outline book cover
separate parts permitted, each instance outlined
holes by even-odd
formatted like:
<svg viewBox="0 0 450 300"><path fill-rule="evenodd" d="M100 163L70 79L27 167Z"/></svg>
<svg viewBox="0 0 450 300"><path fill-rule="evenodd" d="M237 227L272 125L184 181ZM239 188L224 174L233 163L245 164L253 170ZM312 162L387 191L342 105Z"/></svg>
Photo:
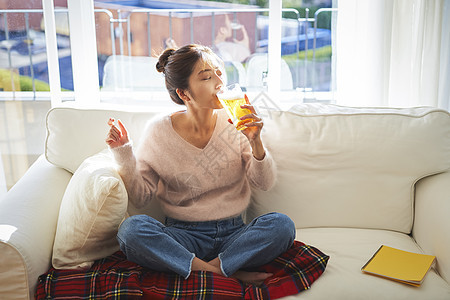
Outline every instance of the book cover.
<svg viewBox="0 0 450 300"><path fill-rule="evenodd" d="M361 269L363 272L397 281L415 286L420 286L425 276L435 261L435 256L415 253L401 250L383 245L382 245L365 265Z"/></svg>

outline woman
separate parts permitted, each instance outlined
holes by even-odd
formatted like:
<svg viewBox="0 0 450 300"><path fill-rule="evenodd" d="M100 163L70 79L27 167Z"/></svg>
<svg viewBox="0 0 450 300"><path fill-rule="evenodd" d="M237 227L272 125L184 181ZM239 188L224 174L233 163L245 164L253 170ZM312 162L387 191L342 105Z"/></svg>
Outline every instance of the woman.
<svg viewBox="0 0 450 300"><path fill-rule="evenodd" d="M131 202L138 207L144 206L154 195L167 217L164 224L146 215L136 215L125 220L119 228L118 239L121 249L129 260L154 270L168 272L176 272L187 279L193 270L211 271L226 276L232 276L248 283L259 284L272 274L243 271L268 263L290 247L295 237L295 226L287 216L277 213L266 214L255 219L247 225L243 223L241 215L250 203L250 185L265 190L271 188L275 181L276 169L272 158L264 147L260 136L263 123L251 105L245 105L252 113L241 119L253 119L241 133L230 124L216 95L223 85L220 68L220 59L207 47L196 45L187 45L177 50L167 49L161 55L156 67L165 77L166 86L172 100L177 104L185 105L187 109L152 121L147 128L135 155L125 125L118 120L118 128L114 123L114 119L109 119L110 128L106 140L119 166L119 172L125 184Z"/></svg>

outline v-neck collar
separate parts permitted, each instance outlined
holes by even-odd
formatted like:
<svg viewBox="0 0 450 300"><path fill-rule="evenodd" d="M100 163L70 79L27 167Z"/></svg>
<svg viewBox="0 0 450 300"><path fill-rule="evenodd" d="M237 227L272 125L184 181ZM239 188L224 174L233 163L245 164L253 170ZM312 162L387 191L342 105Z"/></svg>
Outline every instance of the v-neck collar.
<svg viewBox="0 0 450 300"><path fill-rule="evenodd" d="M204 151L211 144L214 139L216 135L217 130L219 126L219 122L221 122L221 113L217 111L217 116L215 125L213 131L213 132L206 145L202 148L196 146L192 144L185 139L174 129L172 121L171 115L167 115L167 121L169 122L169 126L174 135L184 143L188 144L191 147L197 150L198 151Z"/></svg>

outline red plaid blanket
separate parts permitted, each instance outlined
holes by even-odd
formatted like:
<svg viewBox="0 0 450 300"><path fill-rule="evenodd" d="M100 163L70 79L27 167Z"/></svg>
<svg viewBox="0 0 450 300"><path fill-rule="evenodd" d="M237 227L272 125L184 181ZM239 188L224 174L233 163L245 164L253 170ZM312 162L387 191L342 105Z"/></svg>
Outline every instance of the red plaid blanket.
<svg viewBox="0 0 450 300"><path fill-rule="evenodd" d="M292 247L272 262L259 268L257 270L275 274L266 280L262 286L247 285L233 278L228 278L209 272L198 271L192 272L189 278L185 279L179 275L156 272L144 268L127 260L123 253L119 251L113 255L95 262L90 269L85 271L73 270L58 270L51 268L47 273L40 276L35 299L191 299L274 299L298 293L305 289L309 289L311 285L325 270L329 257L314 247L295 241Z"/></svg>

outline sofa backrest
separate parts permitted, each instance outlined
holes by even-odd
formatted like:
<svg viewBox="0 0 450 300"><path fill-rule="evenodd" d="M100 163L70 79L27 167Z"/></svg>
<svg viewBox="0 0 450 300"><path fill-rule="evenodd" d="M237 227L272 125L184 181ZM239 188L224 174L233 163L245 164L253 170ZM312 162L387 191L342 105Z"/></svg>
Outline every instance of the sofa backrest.
<svg viewBox="0 0 450 300"><path fill-rule="evenodd" d="M295 221L297 228L314 227L346 227L386 229L409 233L412 227L413 217L414 184L421 178L450 169L450 116L448 112L431 108L389 109L348 108L331 105L305 105L293 107L289 112L271 112L264 117L263 139L266 147L270 150L278 167L278 178L275 187L267 192L254 190L252 204L247 213L248 218L270 211L279 211L287 214ZM148 120L160 113L153 112L94 109L54 108L47 114L47 136L45 154L48 161L71 172L75 171L84 159L106 148L105 139L108 129L107 121L110 117L123 120L135 144L137 144ZM147 212L156 212L153 206Z"/></svg>
<svg viewBox="0 0 450 300"><path fill-rule="evenodd" d="M47 127L47 135L45 145L45 155L48 161L55 165L74 173L75 171L86 158L95 154L108 147L105 142L109 127L107 123L110 117L122 120L135 143L138 141L148 121L160 113L144 111L133 111L98 109L83 109L68 107L58 107L50 110L47 115L46 125Z"/></svg>
<svg viewBox="0 0 450 300"><path fill-rule="evenodd" d="M393 109L349 108L330 105L301 105L293 108L288 112L272 112L265 120L263 139L266 146L271 152L278 166L278 179L275 187L269 192L253 191L254 201L248 212L248 218L274 210L290 215L298 228L311 227L347 227L385 229L409 233L412 227L413 215L414 185L421 178L448 170L450 166L450 116L448 112L431 108Z"/></svg>

